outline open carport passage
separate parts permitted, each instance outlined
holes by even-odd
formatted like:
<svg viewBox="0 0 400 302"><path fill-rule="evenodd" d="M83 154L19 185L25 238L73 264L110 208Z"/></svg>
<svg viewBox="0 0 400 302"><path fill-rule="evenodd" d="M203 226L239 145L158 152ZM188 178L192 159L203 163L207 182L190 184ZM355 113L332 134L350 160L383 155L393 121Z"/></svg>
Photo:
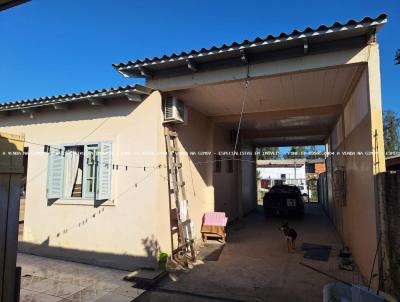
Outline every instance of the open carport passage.
<svg viewBox="0 0 400 302"><path fill-rule="evenodd" d="M333 281L325 276L301 266L299 262L301 261L348 282L358 282L358 273L339 270L338 265L339 259L338 254L342 246L334 227L321 210L319 204L306 204L306 220L289 220L290 225L299 233L297 248L295 253L287 253L285 238L278 229L283 220L279 218L271 218L265 219L261 209L245 217L243 221L232 225L229 229L227 242L220 256L218 261L206 261L187 273L181 273L177 275L179 282L167 279L156 288L139 297L138 301L232 301L236 300L247 301L321 301L323 285ZM304 242L333 246L328 262L304 259L300 246Z"/></svg>
<svg viewBox="0 0 400 302"><path fill-rule="evenodd" d="M326 160L327 171L322 187L323 205L343 241L349 247L364 280L369 278L379 238L376 219L376 175L385 170L380 82L379 49L377 33L386 21L386 15L373 19L369 18L344 24L337 22L333 25L262 38L189 52L114 65L125 77L144 77L148 86L162 92L162 97L180 100L185 107L185 122L174 127L179 137L180 149L197 155L190 155L183 168L184 178L191 182L189 195L191 220L199 231L204 213L212 211L225 212L230 222L243 219L247 226L230 234L220 262L227 264L221 270L232 274L218 275L218 269L204 274L205 283L212 279L219 289L226 283L231 293L239 292L238 287L250 290L250 286L240 287L236 280L264 280L272 296L278 287L283 295L288 293L283 290L289 283L294 294L302 282L309 282L310 294L321 289L313 285L326 280L319 276L315 279L296 264L300 255L275 254L275 236L282 236L273 225L252 213L257 206L256 189L256 169L254 151L259 146L302 146L324 144L327 152L334 152ZM304 240L306 234L320 237L319 245L333 238L333 231L325 219L311 219L306 215L305 221L295 225L299 230L299 241ZM208 264L195 269L192 276L200 275L212 265ZM198 152L209 150L214 158L202 158ZM250 267L259 265L265 269L258 276ZM248 267L253 272L244 278L242 267ZM233 149L242 153L234 155L234 164L230 163ZM280 275L271 270L275 266L280 268ZM378 284L376 277L372 284L376 288ZM197 287L206 288L200 281ZM243 233L249 235L236 240ZM165 237L170 236L169 231L165 230ZM165 224L169 223L169 217L165 217ZM252 292L264 290L251 288ZM253 258L260 259L253 265ZM372 271L378 273L378 265ZM257 223L264 227L256 228ZM248 265L242 266L246 259Z"/></svg>

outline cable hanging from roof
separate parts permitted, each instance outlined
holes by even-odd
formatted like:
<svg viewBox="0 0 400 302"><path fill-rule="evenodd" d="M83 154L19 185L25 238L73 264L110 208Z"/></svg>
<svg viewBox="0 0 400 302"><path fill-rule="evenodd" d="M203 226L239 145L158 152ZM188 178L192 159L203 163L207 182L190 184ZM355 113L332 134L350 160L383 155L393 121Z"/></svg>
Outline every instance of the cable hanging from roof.
<svg viewBox="0 0 400 302"><path fill-rule="evenodd" d="M241 111L237 129L235 142L234 146L233 157L235 157L236 153L237 146L238 144L241 126L245 107L246 102L248 94L250 78L250 74L249 72L250 66L248 60L245 56L245 54L243 54L245 62L246 62L246 77L244 83L244 89L243 93Z"/></svg>

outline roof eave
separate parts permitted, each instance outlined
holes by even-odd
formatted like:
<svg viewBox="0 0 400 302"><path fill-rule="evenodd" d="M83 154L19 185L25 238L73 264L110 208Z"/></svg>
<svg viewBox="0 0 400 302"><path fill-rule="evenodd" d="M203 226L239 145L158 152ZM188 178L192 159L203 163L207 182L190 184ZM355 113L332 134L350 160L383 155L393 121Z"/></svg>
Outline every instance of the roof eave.
<svg viewBox="0 0 400 302"><path fill-rule="evenodd" d="M224 45L218 48L214 46L208 50L192 51L188 53L183 52L179 54L173 54L169 56L163 56L161 59L156 57L151 59L138 60L134 62L130 61L126 63L113 64L114 68L125 77L138 78L149 78L153 75L145 73L150 71L145 68L158 70L159 66L168 69L166 65L176 66L186 64L188 60L202 59L215 57L216 60L224 54L249 50L259 47L263 47L282 44L285 42L301 41L307 39L309 44L315 37L320 37L329 38L340 33L354 31L352 32L360 31L359 36L365 35L365 29L377 32L387 21L387 16L382 13L379 17L363 22L349 21L345 24L335 24L329 27L321 25L317 30L306 29L302 32L298 32L294 34L285 34L283 33L278 36L272 37L269 36L265 39L257 38L252 41L244 41L241 43L232 43L229 47Z"/></svg>
<svg viewBox="0 0 400 302"><path fill-rule="evenodd" d="M12 8L13 7L20 5L29 1L31 0L3 0L1 1L0 2L0 11L1 11Z"/></svg>
<svg viewBox="0 0 400 302"><path fill-rule="evenodd" d="M12 102L0 104L0 112L7 112L30 109L35 109L48 106L64 105L86 101L110 99L113 98L118 98L122 96L127 97L131 101L140 102L144 100L144 97L149 95L153 90L150 88L140 85L133 86L121 86L119 90L114 88L106 90L94 92L87 92L78 94L66 95L60 95L52 97L41 98L23 101Z"/></svg>

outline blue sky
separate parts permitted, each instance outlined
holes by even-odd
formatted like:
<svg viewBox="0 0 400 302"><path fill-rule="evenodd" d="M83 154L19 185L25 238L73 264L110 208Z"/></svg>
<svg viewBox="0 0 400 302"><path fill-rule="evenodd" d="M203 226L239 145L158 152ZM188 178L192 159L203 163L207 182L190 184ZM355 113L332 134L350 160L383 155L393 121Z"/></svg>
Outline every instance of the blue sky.
<svg viewBox="0 0 400 302"><path fill-rule="evenodd" d="M399 81L400 77L400 65L394 65L394 54L396 49L400 47L400 4L399 0L377 1L336 1L327 3L323 1L208 1L182 1L84 0L33 0L28 3L0 13L0 56L1 60L0 77L0 101L6 101L73 92L130 84L135 80L125 79L112 68L111 64L133 59L155 56L216 45L246 39L299 29L309 26L315 27L321 24L331 24L337 20L344 22L351 18L360 19L365 16L376 16L383 12L389 14L389 22L379 34L378 40L381 45L381 62L383 105L385 109L392 109L400 113Z"/></svg>

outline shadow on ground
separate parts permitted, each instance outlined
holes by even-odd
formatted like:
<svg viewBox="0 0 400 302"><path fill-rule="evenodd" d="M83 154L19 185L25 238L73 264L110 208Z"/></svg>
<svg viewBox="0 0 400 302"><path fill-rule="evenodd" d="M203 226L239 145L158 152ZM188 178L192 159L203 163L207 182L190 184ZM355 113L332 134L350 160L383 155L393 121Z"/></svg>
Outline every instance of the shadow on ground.
<svg viewBox="0 0 400 302"><path fill-rule="evenodd" d="M322 301L322 292L323 286L332 280L324 276L299 265L301 261L346 281L351 282L359 282L356 273L342 271L338 269L338 252L342 247L339 238L329 220L323 213L318 204L307 204L305 219L289 221L291 227L295 228L298 234L296 253L288 254L284 237L278 229L284 219L278 218L265 219L261 211L250 214L242 221L228 229L228 240L220 256L218 261L207 261L186 273L181 273L176 276L176 281L167 278L159 284L157 289L146 292L135 301L301 301ZM304 242L332 246L332 250L328 262L304 259L300 247Z"/></svg>

